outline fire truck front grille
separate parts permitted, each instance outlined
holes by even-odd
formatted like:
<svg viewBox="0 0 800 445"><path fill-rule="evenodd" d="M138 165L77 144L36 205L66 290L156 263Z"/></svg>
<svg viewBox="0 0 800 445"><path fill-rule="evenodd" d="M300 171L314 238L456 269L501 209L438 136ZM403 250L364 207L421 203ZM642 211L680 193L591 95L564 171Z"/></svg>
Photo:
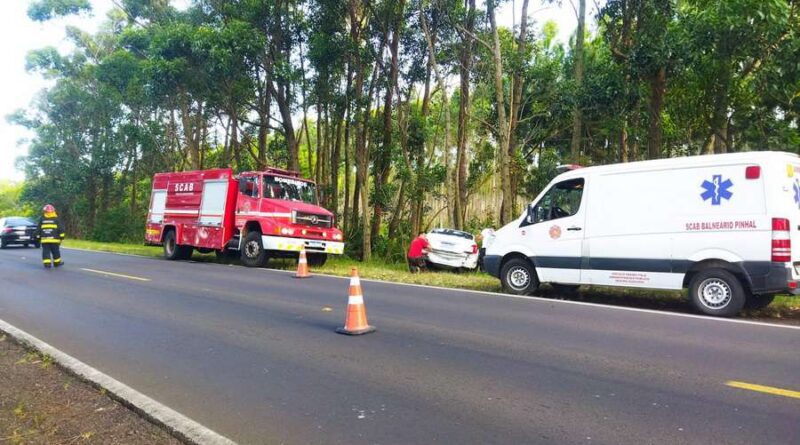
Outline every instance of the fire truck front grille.
<svg viewBox="0 0 800 445"><path fill-rule="evenodd" d="M320 215L301 212L297 212L294 219L296 224L302 224L314 227L331 228L332 226L332 217L324 215Z"/></svg>

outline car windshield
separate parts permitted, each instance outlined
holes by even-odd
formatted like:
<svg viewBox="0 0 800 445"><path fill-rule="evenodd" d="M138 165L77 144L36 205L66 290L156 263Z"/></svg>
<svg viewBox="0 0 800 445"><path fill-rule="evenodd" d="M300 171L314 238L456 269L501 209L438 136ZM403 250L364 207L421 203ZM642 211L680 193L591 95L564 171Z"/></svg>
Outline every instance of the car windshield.
<svg viewBox="0 0 800 445"><path fill-rule="evenodd" d="M35 225L35 223L29 219L25 218L7 218L5 222L6 227L7 226L26 226Z"/></svg>
<svg viewBox="0 0 800 445"><path fill-rule="evenodd" d="M472 234L465 232L453 229L435 229L430 233L449 235L467 239L470 240L474 239Z"/></svg>
<svg viewBox="0 0 800 445"><path fill-rule="evenodd" d="M317 205L316 189L315 184L307 181L279 176L265 175L263 187L264 189L263 197L268 198L295 201L301 201L310 204Z"/></svg>

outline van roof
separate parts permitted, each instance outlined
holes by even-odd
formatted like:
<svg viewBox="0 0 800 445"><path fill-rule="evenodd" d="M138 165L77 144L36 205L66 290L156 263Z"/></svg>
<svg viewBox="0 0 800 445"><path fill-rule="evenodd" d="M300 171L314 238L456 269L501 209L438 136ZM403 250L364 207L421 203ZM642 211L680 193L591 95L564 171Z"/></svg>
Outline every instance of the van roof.
<svg viewBox="0 0 800 445"><path fill-rule="evenodd" d="M788 158L798 160L798 155L794 153L771 151L763 151L759 152L744 152L721 154L688 156L672 158L621 163L588 167L568 171L557 176L560 180L578 176L584 176L588 174L609 173L642 170L654 170L668 168L676 168L704 166L719 164L726 164L738 162L762 162Z"/></svg>

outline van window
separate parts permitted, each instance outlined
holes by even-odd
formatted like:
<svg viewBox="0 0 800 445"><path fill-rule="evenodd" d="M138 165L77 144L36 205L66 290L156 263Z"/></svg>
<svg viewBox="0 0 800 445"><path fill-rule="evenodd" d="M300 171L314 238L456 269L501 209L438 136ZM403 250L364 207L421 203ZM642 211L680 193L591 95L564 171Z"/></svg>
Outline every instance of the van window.
<svg viewBox="0 0 800 445"><path fill-rule="evenodd" d="M533 210L535 223L557 219L571 216L577 213L580 208L584 186L584 178L578 178L570 180L563 181L554 185L541 199L535 206Z"/></svg>

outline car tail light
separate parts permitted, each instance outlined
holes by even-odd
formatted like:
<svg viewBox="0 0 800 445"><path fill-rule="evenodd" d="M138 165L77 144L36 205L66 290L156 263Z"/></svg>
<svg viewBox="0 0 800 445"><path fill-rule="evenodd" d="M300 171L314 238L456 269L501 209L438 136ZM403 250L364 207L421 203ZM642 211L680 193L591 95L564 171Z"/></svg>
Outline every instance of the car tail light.
<svg viewBox="0 0 800 445"><path fill-rule="evenodd" d="M13 231L13 228L9 227L6 227L2 229L2 233L9 233Z"/></svg>
<svg viewBox="0 0 800 445"><path fill-rule="evenodd" d="M759 179L761 174L761 167L759 166L747 166L746 169L745 175L746 179L752 180L755 179Z"/></svg>
<svg viewBox="0 0 800 445"><path fill-rule="evenodd" d="M771 258L771 262L778 262L783 263L791 261L791 250L790 227L790 223L788 219L784 218L772 218L772 225Z"/></svg>
<svg viewBox="0 0 800 445"><path fill-rule="evenodd" d="M473 244L472 247L472 254L474 254L478 253L478 248L477 244Z"/></svg>

